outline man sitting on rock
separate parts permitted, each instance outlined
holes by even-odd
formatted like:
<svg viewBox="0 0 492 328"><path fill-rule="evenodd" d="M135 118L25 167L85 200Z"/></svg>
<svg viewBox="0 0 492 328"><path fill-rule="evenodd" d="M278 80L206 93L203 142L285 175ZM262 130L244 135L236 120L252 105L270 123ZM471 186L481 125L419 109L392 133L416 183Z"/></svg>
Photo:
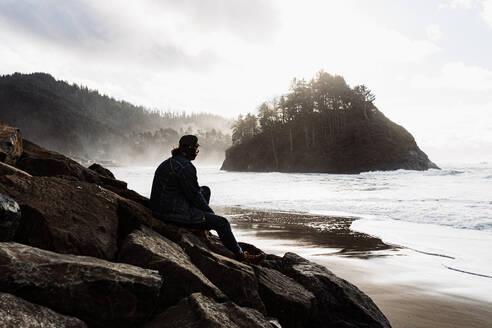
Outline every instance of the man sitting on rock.
<svg viewBox="0 0 492 328"><path fill-rule="evenodd" d="M216 215L209 205L211 190L205 186L200 187L197 180L197 171L191 161L195 159L199 151L198 137L191 135L186 135L180 138L179 147L172 149L172 156L160 164L155 173L152 186L150 201L152 210L156 216L166 221L188 228L203 230L216 230L224 246L234 253L238 260L254 264L258 264L265 258L265 254L253 255L241 249L233 234L229 223L226 218Z"/></svg>

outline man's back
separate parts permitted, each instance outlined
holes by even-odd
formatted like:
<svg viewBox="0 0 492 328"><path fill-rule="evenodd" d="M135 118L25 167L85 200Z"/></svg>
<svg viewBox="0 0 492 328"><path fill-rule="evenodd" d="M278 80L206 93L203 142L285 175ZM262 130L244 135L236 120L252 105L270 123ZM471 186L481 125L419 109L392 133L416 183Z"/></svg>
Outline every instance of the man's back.
<svg viewBox="0 0 492 328"><path fill-rule="evenodd" d="M169 158L160 164L155 173L151 193L150 202L152 211L161 215L165 215L168 219L184 223L189 222L200 222L203 218L203 212L213 212L202 195L197 180L196 173L196 169L189 159L182 156L178 155Z"/></svg>

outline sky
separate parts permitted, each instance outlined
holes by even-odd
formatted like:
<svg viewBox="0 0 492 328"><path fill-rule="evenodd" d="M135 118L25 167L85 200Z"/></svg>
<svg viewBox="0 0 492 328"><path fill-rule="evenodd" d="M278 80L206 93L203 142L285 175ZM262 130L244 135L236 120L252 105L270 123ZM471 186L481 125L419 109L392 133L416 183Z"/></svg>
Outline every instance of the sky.
<svg viewBox="0 0 492 328"><path fill-rule="evenodd" d="M492 0L299 0L142 0L138 1L58 0L0 0L0 74L46 72L59 79L87 86L110 96L152 109L215 113L232 119L242 113L255 112L260 103L287 92L293 77L309 80L320 70L344 76L349 85L366 84L376 96L375 104L386 116L412 133L421 149L436 163L492 161Z"/></svg>

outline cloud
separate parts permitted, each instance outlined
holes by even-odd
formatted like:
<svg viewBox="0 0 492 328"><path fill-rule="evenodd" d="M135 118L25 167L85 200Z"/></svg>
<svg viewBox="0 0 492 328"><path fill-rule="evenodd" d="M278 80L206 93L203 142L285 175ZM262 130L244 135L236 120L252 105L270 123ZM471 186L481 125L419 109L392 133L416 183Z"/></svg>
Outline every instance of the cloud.
<svg viewBox="0 0 492 328"><path fill-rule="evenodd" d="M435 24L432 24L428 26L427 25L426 32L429 39L429 40L434 41L434 42L439 40L441 37L441 31L439 25Z"/></svg>
<svg viewBox="0 0 492 328"><path fill-rule="evenodd" d="M467 10L474 9L478 10L480 16L485 23L492 28L492 0L443 0L439 5L438 9Z"/></svg>
<svg viewBox="0 0 492 328"><path fill-rule="evenodd" d="M484 21L491 27L492 27L492 0L486 0L482 1L482 9L481 16Z"/></svg>
<svg viewBox="0 0 492 328"><path fill-rule="evenodd" d="M492 71L491 71L479 66L468 66L461 62L451 62L444 65L439 76L428 76L420 75L413 78L411 84L413 87L422 88L439 89L444 88L449 89L471 91L492 91Z"/></svg>
<svg viewBox="0 0 492 328"><path fill-rule="evenodd" d="M204 32L214 32L218 29L227 31L248 41L256 42L261 41L266 41L272 38L280 25L278 13L272 2L259 0L237 0L233 1L227 0L151 0L151 3L157 4L162 8L166 10L174 10L183 13L191 23L199 27Z"/></svg>
<svg viewBox="0 0 492 328"><path fill-rule="evenodd" d="M62 43L71 46L85 45L94 44L94 42L106 42L111 37L108 25L104 24L103 18L92 8L81 1L62 1L50 0L40 1L28 0L22 1L4 0L0 0L0 18L13 29L17 29L36 37L58 43Z"/></svg>
<svg viewBox="0 0 492 328"><path fill-rule="evenodd" d="M471 9L475 4L476 6L476 0L443 0L439 5L439 9Z"/></svg>

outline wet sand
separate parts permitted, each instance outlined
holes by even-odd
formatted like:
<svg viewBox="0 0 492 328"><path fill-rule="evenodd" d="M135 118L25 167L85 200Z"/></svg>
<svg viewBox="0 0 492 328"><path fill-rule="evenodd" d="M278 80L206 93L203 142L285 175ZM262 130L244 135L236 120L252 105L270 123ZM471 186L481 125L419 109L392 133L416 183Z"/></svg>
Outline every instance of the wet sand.
<svg viewBox="0 0 492 328"><path fill-rule="evenodd" d="M464 278L451 271L441 270L437 272L434 258L425 254L420 254L411 250L383 243L380 239L349 230L354 218L330 217L298 213L251 210L236 208L216 208L218 212L228 217L238 240L254 244L266 252L282 256L286 252L293 252L325 266L339 276L353 283L373 299L390 321L393 327L433 327L437 328L464 327L492 327L492 303L467 294L467 284L459 285ZM474 279L476 284L491 284L491 280L478 277L466 277L467 280Z"/></svg>

